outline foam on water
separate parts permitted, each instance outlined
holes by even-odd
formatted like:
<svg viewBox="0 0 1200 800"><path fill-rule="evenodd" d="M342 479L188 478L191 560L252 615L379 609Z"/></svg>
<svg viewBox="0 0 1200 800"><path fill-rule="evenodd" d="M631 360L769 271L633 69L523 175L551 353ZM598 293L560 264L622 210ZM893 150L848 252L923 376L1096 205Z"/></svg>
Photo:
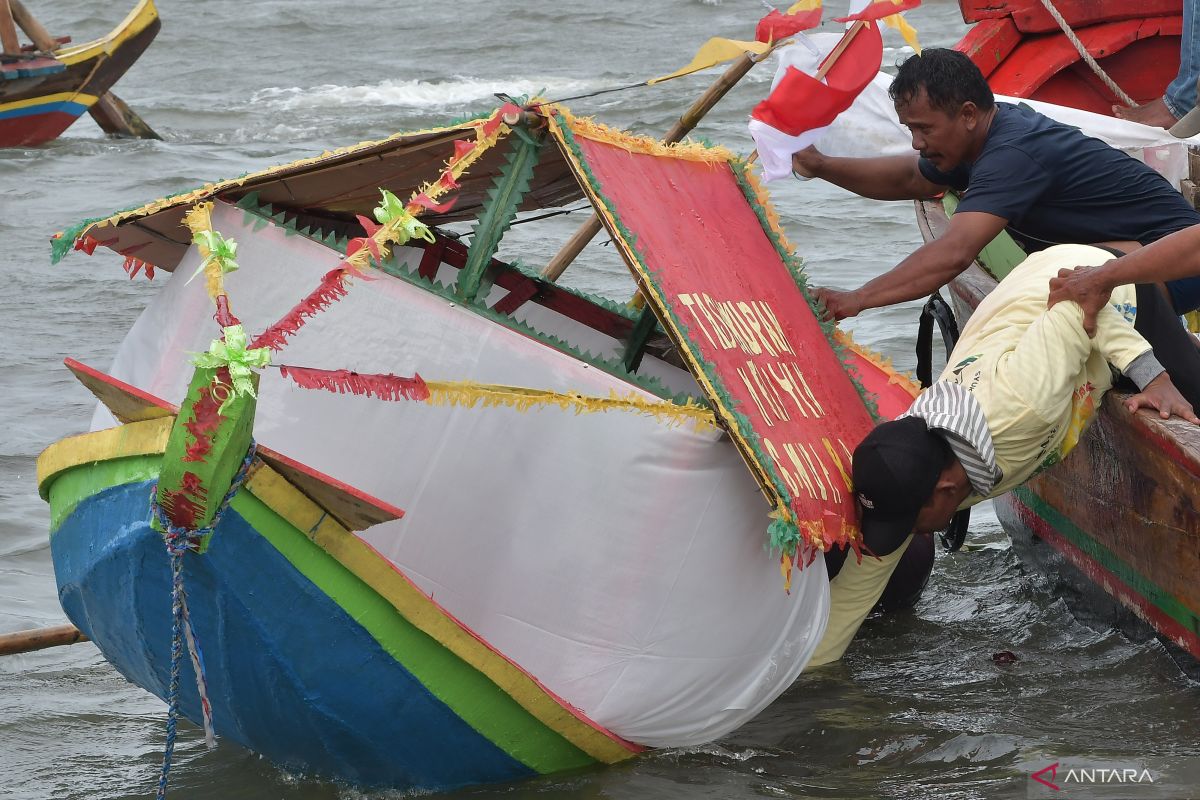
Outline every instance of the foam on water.
<svg viewBox="0 0 1200 800"><path fill-rule="evenodd" d="M610 87L612 83L556 77L540 79L517 78L507 79L456 76L446 80L385 80L374 84L343 86L330 84L307 88L297 87L268 87L255 92L250 99L249 104L266 103L269 107L284 110L343 108L354 106L390 106L416 108L455 108L495 100L495 93L505 93L514 97L538 95L553 97L581 94Z"/></svg>

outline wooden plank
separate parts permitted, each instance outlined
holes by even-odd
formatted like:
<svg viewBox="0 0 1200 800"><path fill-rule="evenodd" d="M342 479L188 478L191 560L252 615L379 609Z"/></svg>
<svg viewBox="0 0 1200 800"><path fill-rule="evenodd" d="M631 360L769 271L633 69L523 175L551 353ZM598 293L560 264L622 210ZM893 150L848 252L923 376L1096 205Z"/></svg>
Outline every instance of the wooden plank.
<svg viewBox="0 0 1200 800"><path fill-rule="evenodd" d="M119 137L161 140L160 136L137 114L122 100L110 91L100 96L94 104L88 108L88 112L93 119L106 134Z"/></svg>
<svg viewBox="0 0 1200 800"><path fill-rule="evenodd" d="M969 57L981 71L986 78L1008 57L1022 40L1022 35L1009 18L984 20L973 26L966 36L953 47Z"/></svg>
<svg viewBox="0 0 1200 800"><path fill-rule="evenodd" d="M1181 30L1179 17L1161 17L1145 20L1108 23L1077 30L1080 41L1119 85L1139 102L1145 102L1160 94L1175 72L1179 63L1146 62L1156 44L1178 56L1178 39L1167 43L1162 37L1177 37ZM1018 97L1031 97L1094 111L1082 100L1066 103L1062 97L1040 96L1038 90L1053 79L1082 77L1099 85L1099 81L1085 68L1087 74L1072 72L1068 69L1081 62L1076 48L1060 33L1036 37L1026 37L990 75L988 81L995 92Z"/></svg>
<svg viewBox="0 0 1200 800"><path fill-rule="evenodd" d="M362 530L375 524L402 518L405 511L260 444L258 448L258 456L282 475L294 486L321 506L349 530ZM64 362L70 371L123 423L175 415L179 409L168 402L68 357Z"/></svg>
<svg viewBox="0 0 1200 800"><path fill-rule="evenodd" d="M1181 180L1180 190L1187 202L1194 207L1196 207L1197 199L1197 183L1189 179Z"/></svg>
<svg viewBox="0 0 1200 800"><path fill-rule="evenodd" d="M1180 15L1182 10L1181 0L1063 0L1055 0L1055 5L1072 29L1100 23L1155 16ZM958 0L963 19L968 23L992 19L1011 18L1019 30L1032 33L1056 31L1060 28L1039 0Z"/></svg>

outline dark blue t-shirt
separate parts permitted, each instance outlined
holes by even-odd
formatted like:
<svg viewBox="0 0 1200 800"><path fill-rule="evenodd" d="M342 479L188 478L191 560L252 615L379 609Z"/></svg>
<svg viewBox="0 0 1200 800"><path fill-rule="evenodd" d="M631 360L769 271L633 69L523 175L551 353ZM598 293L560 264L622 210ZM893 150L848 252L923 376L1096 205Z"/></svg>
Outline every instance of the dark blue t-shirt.
<svg viewBox="0 0 1200 800"><path fill-rule="evenodd" d="M1157 172L1136 159L1076 129L1053 120L1026 107L999 102L992 122L981 154L971 165L961 165L946 174L921 157L918 169L931 182L965 192L957 211L985 212L1007 219L1007 231L1030 253L1058 243L1090 244L1104 241L1133 240L1144 245L1199 222L1200 214Z"/></svg>

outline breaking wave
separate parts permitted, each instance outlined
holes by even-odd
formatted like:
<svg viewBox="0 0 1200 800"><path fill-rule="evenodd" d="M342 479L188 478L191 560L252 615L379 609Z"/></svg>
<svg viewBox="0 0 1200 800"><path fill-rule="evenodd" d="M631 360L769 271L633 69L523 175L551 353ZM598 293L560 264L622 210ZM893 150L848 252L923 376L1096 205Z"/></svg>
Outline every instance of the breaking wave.
<svg viewBox="0 0 1200 800"><path fill-rule="evenodd" d="M493 100L495 93L501 92L516 96L544 93L552 98L583 93L608 86L608 82L549 78L542 80L479 79L467 77L456 77L445 81L405 80L387 80L374 84L353 86L325 85L308 88L292 87L288 88L270 87L255 92L251 99L252 104L264 103L282 110L310 109L368 105L422 108L441 107L457 107Z"/></svg>

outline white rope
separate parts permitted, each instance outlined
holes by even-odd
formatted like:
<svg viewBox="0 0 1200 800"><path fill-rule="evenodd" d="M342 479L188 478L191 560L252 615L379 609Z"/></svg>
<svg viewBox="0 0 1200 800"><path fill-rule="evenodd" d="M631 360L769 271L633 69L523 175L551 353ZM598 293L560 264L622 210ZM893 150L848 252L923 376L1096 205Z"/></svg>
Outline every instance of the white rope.
<svg viewBox="0 0 1200 800"><path fill-rule="evenodd" d="M1041 0L1042 4L1054 19L1085 62L1113 93L1127 106L1134 107L1139 105L1111 79L1088 52L1051 0Z"/></svg>

